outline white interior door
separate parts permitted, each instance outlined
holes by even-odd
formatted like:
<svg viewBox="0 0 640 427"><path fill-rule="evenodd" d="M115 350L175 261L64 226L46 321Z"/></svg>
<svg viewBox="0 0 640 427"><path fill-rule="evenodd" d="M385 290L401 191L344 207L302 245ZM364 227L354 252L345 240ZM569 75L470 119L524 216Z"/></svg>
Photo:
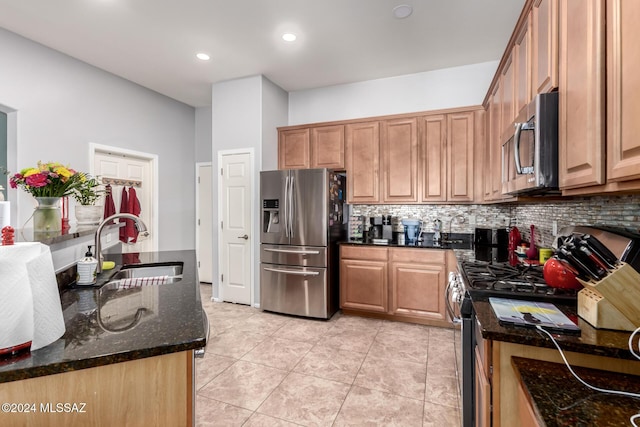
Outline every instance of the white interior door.
<svg viewBox="0 0 640 427"><path fill-rule="evenodd" d="M122 252L125 253L153 251L155 234L153 227L153 206L152 199L154 183L152 177L152 172L151 160L120 154L113 154L108 152L96 151L94 155L94 168L93 175L102 178L108 177L124 181L139 182L139 186L134 187L136 195L140 203L141 211L139 216L146 225L149 235L145 237L141 235L134 244L128 243L122 245ZM118 214L121 210L121 203L123 190L131 186L111 184L114 203ZM104 207L104 195L101 203Z"/></svg>
<svg viewBox="0 0 640 427"><path fill-rule="evenodd" d="M253 239L251 227L252 197L252 184L253 180L252 161L250 152L221 154L220 199L222 215L222 220L220 232L221 248L220 261L221 267L220 298L224 301L246 304L251 304L252 274L251 268L252 262L252 245Z"/></svg>
<svg viewBox="0 0 640 427"><path fill-rule="evenodd" d="M202 282L212 283L213 279L213 235L212 231L213 217L212 186L212 167L211 163L201 163L197 165L197 213L196 248L198 264L198 270L199 280Z"/></svg>

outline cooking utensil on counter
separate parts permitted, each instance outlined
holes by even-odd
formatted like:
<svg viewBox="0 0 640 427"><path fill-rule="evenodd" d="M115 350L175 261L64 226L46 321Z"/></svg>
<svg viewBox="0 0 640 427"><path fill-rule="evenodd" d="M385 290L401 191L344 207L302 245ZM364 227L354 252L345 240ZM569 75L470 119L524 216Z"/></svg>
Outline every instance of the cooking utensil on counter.
<svg viewBox="0 0 640 427"><path fill-rule="evenodd" d="M530 236L531 234L530 242L530 246L526 253L526 257L529 259L534 260L532 259L537 259L538 255L538 253L537 249L535 245L535 234L534 230L535 228L533 224L530 227Z"/></svg>
<svg viewBox="0 0 640 427"><path fill-rule="evenodd" d="M580 289L583 287L576 278L575 270L568 266L561 260L556 257L552 257L545 262L543 269L543 277L548 285L555 288L568 289Z"/></svg>

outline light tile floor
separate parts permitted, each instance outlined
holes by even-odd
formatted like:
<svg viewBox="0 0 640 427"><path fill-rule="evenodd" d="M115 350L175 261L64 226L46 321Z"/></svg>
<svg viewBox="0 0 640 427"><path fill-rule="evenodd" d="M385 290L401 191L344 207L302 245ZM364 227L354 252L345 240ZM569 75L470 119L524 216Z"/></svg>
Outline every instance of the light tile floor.
<svg viewBox="0 0 640 427"><path fill-rule="evenodd" d="M202 284L200 288L204 307L209 319L211 333L205 357L196 361L196 426L405 426L460 426L460 402L455 362L454 334L453 330L337 314L328 321L310 320L268 313L248 306L211 302L211 285Z"/></svg>

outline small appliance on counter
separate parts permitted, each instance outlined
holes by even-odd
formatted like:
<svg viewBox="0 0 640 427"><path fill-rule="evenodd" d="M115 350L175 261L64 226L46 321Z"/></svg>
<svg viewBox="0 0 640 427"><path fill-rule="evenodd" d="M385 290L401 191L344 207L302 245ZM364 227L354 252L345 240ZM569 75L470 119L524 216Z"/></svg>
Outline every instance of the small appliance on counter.
<svg viewBox="0 0 640 427"><path fill-rule="evenodd" d="M475 228L474 237L475 255L477 260L489 262L506 262L509 257L509 235L507 229L503 228L482 228L478 227Z"/></svg>
<svg viewBox="0 0 640 427"><path fill-rule="evenodd" d="M405 245L416 245L419 237L421 224L421 220L412 218L405 218L401 220L405 228Z"/></svg>
<svg viewBox="0 0 640 427"><path fill-rule="evenodd" d="M361 215L350 215L348 225L348 238L350 242L363 242L364 238L365 226L365 217Z"/></svg>
<svg viewBox="0 0 640 427"><path fill-rule="evenodd" d="M370 217L370 225L368 235L370 241L378 239L382 239L383 221L383 217Z"/></svg>

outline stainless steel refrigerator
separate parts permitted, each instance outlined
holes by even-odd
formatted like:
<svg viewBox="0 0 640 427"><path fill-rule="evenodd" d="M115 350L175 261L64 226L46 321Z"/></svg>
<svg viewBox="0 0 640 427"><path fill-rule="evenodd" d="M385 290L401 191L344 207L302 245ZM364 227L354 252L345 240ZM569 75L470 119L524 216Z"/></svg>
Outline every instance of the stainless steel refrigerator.
<svg viewBox="0 0 640 427"><path fill-rule="evenodd" d="M327 169L307 169L303 170L285 170L261 172L261 248L260 299L261 308L270 311L315 318L328 319L339 309L338 290L339 286L338 241L345 238L346 230L343 220L343 212L346 186L344 176Z"/></svg>

